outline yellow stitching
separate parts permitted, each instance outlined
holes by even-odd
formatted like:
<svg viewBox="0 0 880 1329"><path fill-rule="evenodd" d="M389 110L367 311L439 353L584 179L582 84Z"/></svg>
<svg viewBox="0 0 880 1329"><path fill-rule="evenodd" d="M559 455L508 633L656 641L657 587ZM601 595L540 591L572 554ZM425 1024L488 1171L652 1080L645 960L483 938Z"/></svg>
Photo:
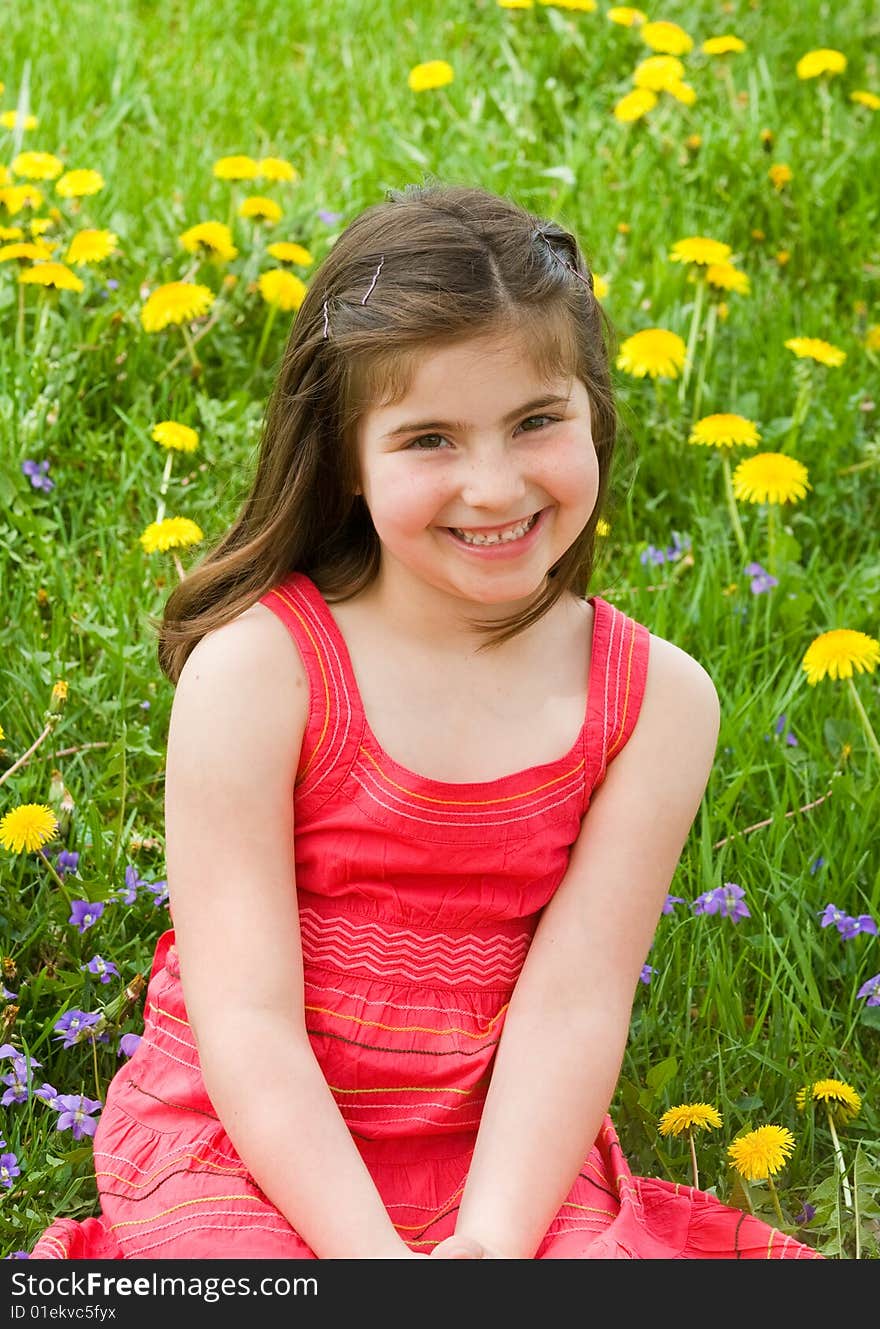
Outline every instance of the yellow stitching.
<svg viewBox="0 0 880 1329"><path fill-rule="evenodd" d="M163 1211L157 1213L146 1219L128 1220L112 1224L112 1230L130 1226L144 1226L190 1205L204 1203L236 1201L244 1200L257 1203L267 1209L266 1201L260 1196L255 1196L239 1194L226 1195L199 1197L181 1203Z"/></svg>
<svg viewBox="0 0 880 1329"><path fill-rule="evenodd" d="M426 802L450 806L482 806L517 801L547 789L577 773L584 764L584 758L573 768L535 788L515 794L498 798L478 800L458 799L438 799L411 790L395 781L385 772L366 747L361 746L359 752L370 760L380 774L390 785L413 798Z"/></svg>
<svg viewBox="0 0 880 1329"><path fill-rule="evenodd" d="M607 748L606 760L611 757L622 738L625 728L630 690L631 671L632 659L636 635L635 623L632 623L631 640L627 671L626 686L623 704L623 712L617 737Z"/></svg>
<svg viewBox="0 0 880 1329"><path fill-rule="evenodd" d="M295 605L279 587L275 592L278 596L296 616L312 644L321 674L324 688L325 713L323 727L316 744L305 766L299 774L295 783L299 785L303 783L321 747L328 728L330 712L329 689L322 653L308 625Z"/></svg>
<svg viewBox="0 0 880 1329"><path fill-rule="evenodd" d="M149 1185L163 1171L177 1163L188 1159L201 1163L217 1172L232 1176L248 1176L246 1169L226 1168L198 1155L190 1154L182 1154L170 1159L158 1169L151 1173L141 1182L136 1182L110 1171L95 1171L95 1177L108 1177L121 1182L135 1189L141 1189Z"/></svg>
<svg viewBox="0 0 880 1329"><path fill-rule="evenodd" d="M330 1085L331 1091L340 1094L368 1094L392 1092L426 1092L430 1093L445 1092L469 1097L473 1091L468 1090L435 1086L420 1087L416 1086L389 1086L373 1088L355 1089L345 1089Z"/></svg>
<svg viewBox="0 0 880 1329"><path fill-rule="evenodd" d="M391 1032L422 1032L428 1034L441 1035L457 1033L473 1039L478 1039L486 1036L501 1018L508 1007L509 1003L505 1003L499 1012L492 1018L484 1029L474 1033L458 1027L452 1027L445 1029L440 1029L418 1026L393 1026L374 1021L370 1021L329 1009L307 1004L304 1009L329 1015L344 1020L350 1021L362 1026L371 1027Z"/></svg>

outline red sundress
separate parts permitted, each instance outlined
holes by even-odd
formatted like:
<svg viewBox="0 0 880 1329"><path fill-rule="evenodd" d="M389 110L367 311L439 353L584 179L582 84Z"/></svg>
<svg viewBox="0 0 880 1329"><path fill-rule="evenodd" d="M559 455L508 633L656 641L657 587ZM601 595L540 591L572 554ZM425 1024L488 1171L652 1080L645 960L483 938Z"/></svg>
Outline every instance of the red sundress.
<svg viewBox="0 0 880 1329"><path fill-rule="evenodd" d="M416 1251L427 1252L453 1232L504 1015L538 919L560 882L592 793L634 729L645 685L649 645L647 629L596 595L585 721L572 748L556 760L488 782L448 783L418 775L389 758L369 729L344 638L314 582L294 572L261 599L288 627L309 673L310 711L294 793L296 861L309 1037L332 1092L399 1234ZM145 1001L143 1039L110 1084L94 1140L94 1160L102 1213L83 1222L59 1218L38 1239L30 1258L315 1258L309 1247L250 1177L208 1099L182 995L172 929L158 941ZM539 1259L652 1258L820 1258L817 1252L763 1222L686 1185L631 1175L609 1117L535 1255Z"/></svg>

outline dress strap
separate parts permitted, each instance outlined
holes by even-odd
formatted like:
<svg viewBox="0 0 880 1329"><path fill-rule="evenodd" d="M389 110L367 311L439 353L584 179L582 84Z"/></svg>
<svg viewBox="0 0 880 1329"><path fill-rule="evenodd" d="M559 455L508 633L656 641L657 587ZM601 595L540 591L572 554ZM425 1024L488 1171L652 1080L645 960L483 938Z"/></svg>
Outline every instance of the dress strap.
<svg viewBox="0 0 880 1329"><path fill-rule="evenodd" d="M316 586L305 574L294 572L260 598L260 602L275 613L286 626L298 649L308 676L310 695L309 715L295 786L297 802L308 799L310 809L319 806L336 791L350 769L363 735L364 717L357 693L351 689L337 639L328 621L330 616Z"/></svg>
<svg viewBox="0 0 880 1329"><path fill-rule="evenodd" d="M590 702L587 729L587 798L605 779L608 765L623 748L634 730L643 698L648 668L650 633L646 627L598 596L593 598L595 611L594 632L599 638L594 644Z"/></svg>

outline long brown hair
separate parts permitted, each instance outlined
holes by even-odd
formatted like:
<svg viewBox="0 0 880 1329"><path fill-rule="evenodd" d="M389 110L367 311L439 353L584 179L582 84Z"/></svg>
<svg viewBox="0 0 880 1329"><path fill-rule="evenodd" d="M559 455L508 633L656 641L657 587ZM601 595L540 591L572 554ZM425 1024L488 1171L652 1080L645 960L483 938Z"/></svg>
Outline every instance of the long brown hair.
<svg viewBox="0 0 880 1329"><path fill-rule="evenodd" d="M418 357L425 351L490 332L522 334L541 373L579 378L588 390L600 478L596 505L584 529L550 572L546 587L528 610L488 627L474 623L475 630L491 634L479 649L499 644L535 623L566 592L585 594L592 575L596 529L608 487L617 428L609 365L613 330L593 293L589 268L574 236L556 223L535 216L511 200L474 186L431 183L387 191L385 200L363 210L346 228L314 275L291 328L278 377L268 403L255 475L239 515L216 545L168 596L162 621L156 620L159 666L175 685L192 647L208 632L233 619L294 570L310 576L329 603L350 599L369 585L379 572L380 544L362 496L354 494L357 483L356 427L361 416L374 405L391 405L406 395Z"/></svg>

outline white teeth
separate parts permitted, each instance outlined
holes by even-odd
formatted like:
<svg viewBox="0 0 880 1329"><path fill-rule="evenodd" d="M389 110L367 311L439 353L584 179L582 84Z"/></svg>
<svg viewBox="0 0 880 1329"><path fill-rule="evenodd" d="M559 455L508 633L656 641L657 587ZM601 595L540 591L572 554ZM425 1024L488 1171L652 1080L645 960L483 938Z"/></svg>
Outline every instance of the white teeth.
<svg viewBox="0 0 880 1329"><path fill-rule="evenodd" d="M520 538L532 528L539 514L536 513L527 520L500 533L489 535L478 533L470 534L459 528L451 528L456 535L466 543L480 545L487 545L513 541Z"/></svg>

